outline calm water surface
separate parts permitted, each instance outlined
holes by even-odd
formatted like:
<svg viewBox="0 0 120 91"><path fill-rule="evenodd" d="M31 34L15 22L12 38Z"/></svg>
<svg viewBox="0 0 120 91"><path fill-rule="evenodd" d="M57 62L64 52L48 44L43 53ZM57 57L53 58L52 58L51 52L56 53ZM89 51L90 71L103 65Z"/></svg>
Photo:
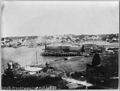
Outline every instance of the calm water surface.
<svg viewBox="0 0 120 91"><path fill-rule="evenodd" d="M41 56L41 54L44 50L43 51L44 47L31 48L25 47L21 47L19 48L2 48L2 53L1 51L2 59L2 69L5 69L7 66L7 62L12 61L17 62L22 66L30 65L39 64L45 64L46 62L50 63L49 62L59 59L64 58L62 57L52 57L48 56L50 57L46 56Z"/></svg>

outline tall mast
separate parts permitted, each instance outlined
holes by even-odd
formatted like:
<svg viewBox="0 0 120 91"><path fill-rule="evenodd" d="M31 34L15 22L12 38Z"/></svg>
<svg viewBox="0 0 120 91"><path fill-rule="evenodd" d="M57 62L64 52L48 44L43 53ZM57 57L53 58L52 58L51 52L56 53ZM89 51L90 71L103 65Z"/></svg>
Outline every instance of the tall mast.
<svg viewBox="0 0 120 91"><path fill-rule="evenodd" d="M38 64L37 54L37 50L36 53L36 64Z"/></svg>
<svg viewBox="0 0 120 91"><path fill-rule="evenodd" d="M45 44L45 51L46 49L46 42Z"/></svg>

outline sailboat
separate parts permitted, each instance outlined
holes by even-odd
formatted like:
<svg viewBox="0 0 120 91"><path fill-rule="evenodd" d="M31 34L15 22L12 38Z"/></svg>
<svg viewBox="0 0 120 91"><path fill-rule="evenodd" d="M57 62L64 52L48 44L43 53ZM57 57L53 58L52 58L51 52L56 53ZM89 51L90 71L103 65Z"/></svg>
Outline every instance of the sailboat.
<svg viewBox="0 0 120 91"><path fill-rule="evenodd" d="M25 66L27 67L23 68L31 74L35 74L43 69L43 67L40 67L43 65L38 65L38 62L37 51L35 53L35 64L33 65L27 65Z"/></svg>

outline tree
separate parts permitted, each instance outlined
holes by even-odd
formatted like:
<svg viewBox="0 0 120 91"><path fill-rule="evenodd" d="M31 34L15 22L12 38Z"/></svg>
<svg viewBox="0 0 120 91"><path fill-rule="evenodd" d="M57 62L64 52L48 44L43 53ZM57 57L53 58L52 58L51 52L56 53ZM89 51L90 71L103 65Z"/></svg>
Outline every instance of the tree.
<svg viewBox="0 0 120 91"><path fill-rule="evenodd" d="M81 49L82 54L84 51L85 53L84 45L83 45Z"/></svg>
<svg viewBox="0 0 120 91"><path fill-rule="evenodd" d="M99 54L97 53L93 56L92 65L95 66L96 66L100 64L101 59Z"/></svg>

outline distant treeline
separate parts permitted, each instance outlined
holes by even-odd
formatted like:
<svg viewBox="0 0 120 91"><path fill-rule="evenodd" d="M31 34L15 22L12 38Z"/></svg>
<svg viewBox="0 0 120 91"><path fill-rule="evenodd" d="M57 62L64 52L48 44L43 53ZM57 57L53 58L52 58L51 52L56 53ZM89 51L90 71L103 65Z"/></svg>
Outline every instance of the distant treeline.
<svg viewBox="0 0 120 91"><path fill-rule="evenodd" d="M57 39L60 37L68 39L72 37L72 38L83 39L86 37L98 37L104 41L107 39L111 39L115 38L118 39L119 37L119 33L115 33L117 34L103 34L93 35L89 35L85 34L79 35L70 34L62 35L55 35L54 37L54 35L46 36L42 37L46 39L51 39L55 37L56 36ZM1 40L2 41L5 39L13 40L16 39L36 39L40 36L22 36L20 37L16 36L14 37L2 37Z"/></svg>
<svg viewBox="0 0 120 91"><path fill-rule="evenodd" d="M22 36L20 37L16 36L14 37L2 37L1 40L2 41L5 39L11 40L20 39L35 39L39 36Z"/></svg>

